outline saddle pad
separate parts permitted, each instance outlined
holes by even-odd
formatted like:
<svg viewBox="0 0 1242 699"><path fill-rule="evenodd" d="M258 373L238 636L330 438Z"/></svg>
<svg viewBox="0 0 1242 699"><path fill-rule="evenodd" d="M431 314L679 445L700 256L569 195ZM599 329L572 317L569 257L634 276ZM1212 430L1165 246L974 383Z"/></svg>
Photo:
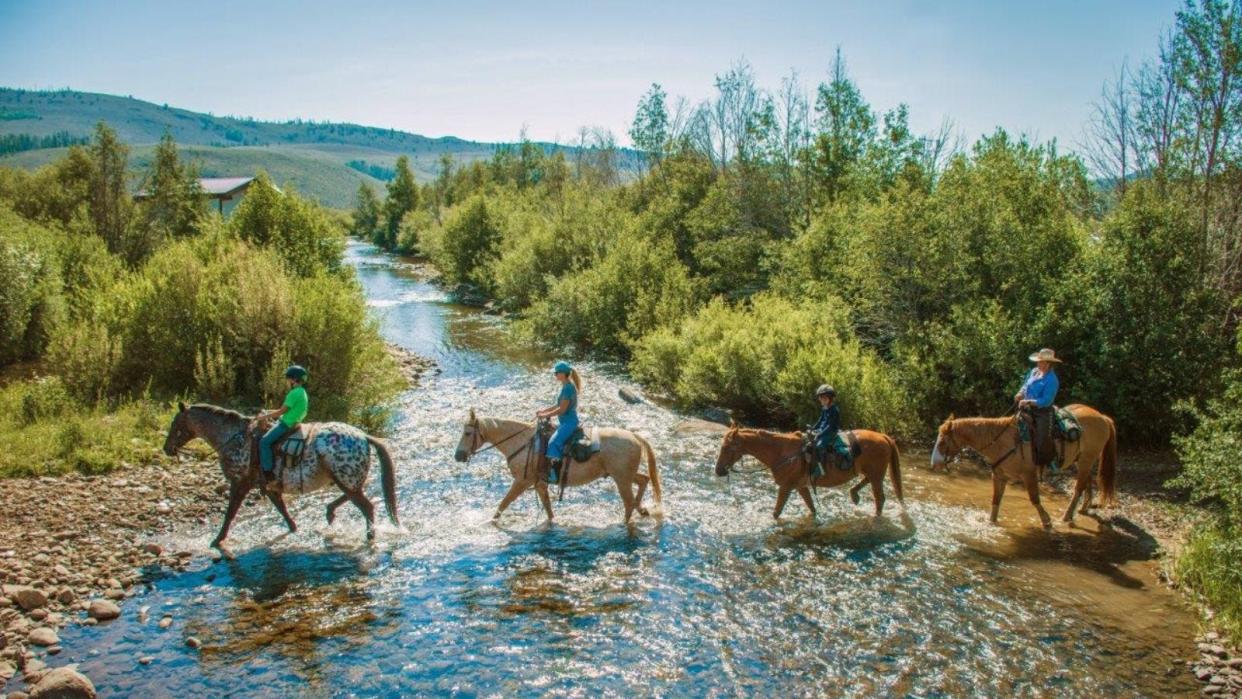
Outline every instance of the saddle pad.
<svg viewBox="0 0 1242 699"><path fill-rule="evenodd" d="M834 442L834 450L840 455L844 457L853 457L861 454L861 446L853 430L838 432Z"/></svg>
<svg viewBox="0 0 1242 699"><path fill-rule="evenodd" d="M1055 410L1055 423L1058 434L1067 441L1076 441L1081 437L1082 429L1081 425L1076 417L1072 412L1065 408L1057 407Z"/></svg>

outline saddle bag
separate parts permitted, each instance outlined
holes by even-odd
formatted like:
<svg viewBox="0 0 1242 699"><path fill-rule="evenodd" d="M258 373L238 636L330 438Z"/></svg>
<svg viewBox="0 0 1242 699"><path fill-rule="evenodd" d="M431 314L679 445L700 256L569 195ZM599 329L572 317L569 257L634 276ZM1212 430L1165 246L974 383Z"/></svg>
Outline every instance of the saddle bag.
<svg viewBox="0 0 1242 699"><path fill-rule="evenodd" d="M1059 407L1055 411L1055 424L1057 432L1064 441L1071 442L1079 440L1082 433L1082 429L1081 425L1074 414L1067 409Z"/></svg>
<svg viewBox="0 0 1242 699"><path fill-rule="evenodd" d="M584 462L600 451L600 447L598 437L590 438L580 426L573 434L569 442L569 453L575 462Z"/></svg>

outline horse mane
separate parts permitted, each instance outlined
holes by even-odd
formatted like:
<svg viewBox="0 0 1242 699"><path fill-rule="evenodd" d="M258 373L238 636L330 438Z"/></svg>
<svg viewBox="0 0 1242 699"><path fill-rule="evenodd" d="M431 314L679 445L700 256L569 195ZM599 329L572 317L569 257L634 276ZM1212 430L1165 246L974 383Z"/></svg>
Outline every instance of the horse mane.
<svg viewBox="0 0 1242 699"><path fill-rule="evenodd" d="M209 404L201 403L189 406L189 410L196 410L206 412L221 417L242 421L249 421L251 418L237 411Z"/></svg>

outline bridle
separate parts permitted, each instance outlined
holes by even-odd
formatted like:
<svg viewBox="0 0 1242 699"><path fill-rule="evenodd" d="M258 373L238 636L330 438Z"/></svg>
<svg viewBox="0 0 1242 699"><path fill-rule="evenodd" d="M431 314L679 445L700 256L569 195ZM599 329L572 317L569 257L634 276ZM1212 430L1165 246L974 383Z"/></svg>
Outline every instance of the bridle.
<svg viewBox="0 0 1242 699"><path fill-rule="evenodd" d="M946 423L943 437L946 437L944 457L945 457L944 468L947 472L950 461L958 457L963 449L953 433L954 419L949 419ZM1017 445L1001 456L994 462L988 463L990 470L994 470L1004 462L1018 450ZM972 448L981 455L1004 436L1006 430L1002 429L987 445L981 448Z"/></svg>
<svg viewBox="0 0 1242 699"><path fill-rule="evenodd" d="M478 417L472 414L471 419L467 427L470 431L471 443L466 456L466 464L474 456L492 449L498 449L499 446L520 435L530 428L524 427L518 431L500 440L492 442L482 448L478 448L486 442L481 434ZM524 446L512 454L505 454L506 459L512 458L528 446Z"/></svg>

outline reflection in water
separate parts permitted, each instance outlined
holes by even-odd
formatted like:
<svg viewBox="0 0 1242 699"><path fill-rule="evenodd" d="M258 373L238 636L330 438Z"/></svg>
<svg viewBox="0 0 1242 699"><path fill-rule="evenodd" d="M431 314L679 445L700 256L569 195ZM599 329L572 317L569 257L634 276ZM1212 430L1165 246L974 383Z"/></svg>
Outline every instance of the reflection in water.
<svg viewBox="0 0 1242 699"><path fill-rule="evenodd" d="M1002 528L986 523L989 482L966 474L929 475L907 454L907 512L872 518L867 498L856 508L842 491L821 491L819 521L811 521L796 500L778 524L769 517L775 489L762 473L740 474L725 483L711 475L719 435L677 432L679 416L651 404L629 405L615 396L625 377L614 370L588 364L581 411L587 423L629 426L652 439L664 476L667 516L625 526L610 482L568 490L554 526L546 526L534 495L523 496L497 525L489 516L510 482L498 457L490 453L461 466L450 459L467 410L523 418L552 397L546 357L514 346L497 329L497 319L448 304L441 293L360 245L351 245L349 255L390 339L436 360L443 371L403 398L395 436L399 506L408 530L382 530L376 547L365 546L360 516L345 510L334 528L322 524L323 497L301 498L292 507L304 530L283 538L280 517L262 506L245 510L234 531L238 558L156 580L152 592L127 605L123 619L93 628L65 629L67 655L89 647L96 654L73 658L110 694L223 694L244 687L279 694L582 694L585 686L604 694L813 694L854 696L1171 695L1196 691L1185 671L1167 672L1192 650L1193 617L1155 580L1154 541L1129 521L1080 519L1078 528L1037 529L1024 497L1004 503ZM179 533L169 546L202 548L212 535L211 524ZM176 620L167 632L155 625L165 612ZM205 643L197 653L183 644L191 634ZM131 607L152 607L144 622Z"/></svg>

